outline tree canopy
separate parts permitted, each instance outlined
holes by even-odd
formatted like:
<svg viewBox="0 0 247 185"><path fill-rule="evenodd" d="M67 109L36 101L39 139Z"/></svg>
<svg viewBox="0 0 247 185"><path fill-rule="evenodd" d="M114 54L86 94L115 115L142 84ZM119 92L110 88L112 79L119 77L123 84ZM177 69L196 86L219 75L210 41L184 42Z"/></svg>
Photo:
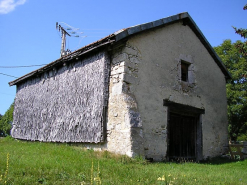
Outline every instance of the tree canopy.
<svg viewBox="0 0 247 185"><path fill-rule="evenodd" d="M227 94L228 114L229 128L228 126L229 134L231 140L236 140L241 138L246 140L247 138L242 138L247 136L247 80L246 76L247 66L247 56L240 53L237 46L243 44L240 40L235 43L232 43L231 40L226 40L219 46L214 48L217 53L222 60L226 67L232 75L232 79L228 81L226 86Z"/></svg>
<svg viewBox="0 0 247 185"><path fill-rule="evenodd" d="M236 44L235 46L243 56L247 56L247 41L243 42L241 42ZM247 29L239 28L237 28L233 26L233 27L235 31L235 33L239 34L240 36L246 39L247 37ZM247 3L243 8L243 10L247 10Z"/></svg>

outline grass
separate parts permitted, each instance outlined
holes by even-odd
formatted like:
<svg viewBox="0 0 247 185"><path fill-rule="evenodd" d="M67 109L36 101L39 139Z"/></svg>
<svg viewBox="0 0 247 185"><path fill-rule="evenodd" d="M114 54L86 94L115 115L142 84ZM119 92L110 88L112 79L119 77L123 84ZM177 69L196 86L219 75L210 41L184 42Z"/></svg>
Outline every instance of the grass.
<svg viewBox="0 0 247 185"><path fill-rule="evenodd" d="M107 152L95 152L91 150L87 150L77 147L64 144L49 143L31 142L20 141L9 138L0 139L0 184L21 184L25 185L46 184L79 184L111 184L116 185L121 184L125 185L138 184L142 185L149 184L220 184L247 184L247 160L243 161L237 161L215 160L202 163L192 163L188 162L178 163L149 163L139 158L132 159L125 156L117 155Z"/></svg>

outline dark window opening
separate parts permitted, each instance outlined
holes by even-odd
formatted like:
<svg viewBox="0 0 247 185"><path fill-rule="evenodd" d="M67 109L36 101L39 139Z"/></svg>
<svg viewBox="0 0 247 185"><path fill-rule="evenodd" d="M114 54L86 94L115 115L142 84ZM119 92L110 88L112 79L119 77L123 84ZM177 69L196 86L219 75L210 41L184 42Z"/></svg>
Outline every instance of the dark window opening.
<svg viewBox="0 0 247 185"><path fill-rule="evenodd" d="M189 64L185 63L187 62L181 61L181 80L187 82L188 80L188 72Z"/></svg>

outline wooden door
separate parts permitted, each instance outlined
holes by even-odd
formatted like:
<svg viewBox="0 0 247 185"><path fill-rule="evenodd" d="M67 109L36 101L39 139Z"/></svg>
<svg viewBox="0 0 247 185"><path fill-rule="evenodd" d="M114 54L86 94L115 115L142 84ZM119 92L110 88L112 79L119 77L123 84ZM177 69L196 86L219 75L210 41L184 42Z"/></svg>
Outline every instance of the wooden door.
<svg viewBox="0 0 247 185"><path fill-rule="evenodd" d="M169 158L172 159L177 159L181 158L190 159L195 159L196 157L196 143L197 137L196 139L197 133L196 135L197 118L193 116L189 116L172 113L170 114L169 127L169 150L168 148L169 154Z"/></svg>

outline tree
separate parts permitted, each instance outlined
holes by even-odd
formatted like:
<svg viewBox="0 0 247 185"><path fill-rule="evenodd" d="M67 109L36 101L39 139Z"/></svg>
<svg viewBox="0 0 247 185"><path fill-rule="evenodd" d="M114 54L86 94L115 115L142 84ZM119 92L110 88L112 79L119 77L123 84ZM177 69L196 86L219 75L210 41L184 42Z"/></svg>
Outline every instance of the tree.
<svg viewBox="0 0 247 185"><path fill-rule="evenodd" d="M243 56L247 56L247 42L246 40L243 44L242 42L235 45L235 46ZM247 37L247 29L233 27L235 31L235 33L239 34L240 36L246 39ZM243 8L243 10L247 10L247 3Z"/></svg>
<svg viewBox="0 0 247 185"><path fill-rule="evenodd" d="M247 135L247 80L246 76L247 66L247 56L243 56L243 55L237 51L239 50L235 47L243 42L239 41L235 42L237 43L232 43L231 40L226 40L219 46L214 48L216 52L222 60L228 70L232 74L232 79L227 81L226 87L227 93L228 117L229 126L228 128L229 132L229 136L231 140L235 140L242 136Z"/></svg>
<svg viewBox="0 0 247 185"><path fill-rule="evenodd" d="M0 134L1 138L3 136L10 135L10 131L12 126L13 118L14 103L13 103L1 118L0 121Z"/></svg>

